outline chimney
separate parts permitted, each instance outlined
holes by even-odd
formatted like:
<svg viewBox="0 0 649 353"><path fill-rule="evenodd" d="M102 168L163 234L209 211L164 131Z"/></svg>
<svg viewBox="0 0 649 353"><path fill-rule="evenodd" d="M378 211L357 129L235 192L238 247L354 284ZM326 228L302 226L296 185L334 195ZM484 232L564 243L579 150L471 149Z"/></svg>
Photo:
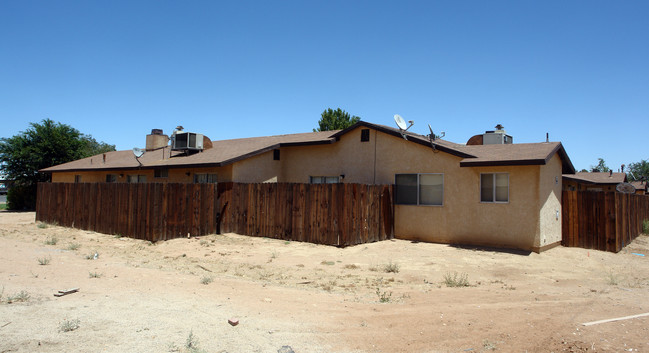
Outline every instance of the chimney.
<svg viewBox="0 0 649 353"><path fill-rule="evenodd" d="M613 171L611 170L609 170L609 177L612 177Z"/></svg>
<svg viewBox="0 0 649 353"><path fill-rule="evenodd" d="M150 151L155 150L166 147L168 145L169 137L163 134L163 129L152 129L151 134L146 136L146 145L145 150Z"/></svg>

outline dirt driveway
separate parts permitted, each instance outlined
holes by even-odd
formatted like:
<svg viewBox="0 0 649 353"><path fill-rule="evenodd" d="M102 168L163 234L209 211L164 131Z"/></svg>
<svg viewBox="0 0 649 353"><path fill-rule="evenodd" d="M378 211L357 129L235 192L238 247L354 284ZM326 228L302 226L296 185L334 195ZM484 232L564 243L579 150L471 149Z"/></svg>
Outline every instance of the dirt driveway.
<svg viewBox="0 0 649 353"><path fill-rule="evenodd" d="M34 213L0 213L0 352L275 352L288 345L295 352L509 352L649 352L649 316L588 326L581 323L626 316L649 313L649 237L642 236L618 254L582 249L559 247L541 254L513 253L395 240L340 249L333 247L228 234L154 243L85 231L34 223ZM77 293L55 298L54 292L77 287ZM460 285L465 279L469 287L448 287L453 279ZM227 323L232 317L239 320L237 327Z"/></svg>

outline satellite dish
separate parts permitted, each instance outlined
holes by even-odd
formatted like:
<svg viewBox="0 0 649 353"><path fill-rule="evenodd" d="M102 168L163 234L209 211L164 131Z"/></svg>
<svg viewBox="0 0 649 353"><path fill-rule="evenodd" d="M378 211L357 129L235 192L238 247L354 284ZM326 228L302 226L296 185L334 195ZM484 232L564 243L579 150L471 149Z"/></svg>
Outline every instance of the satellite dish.
<svg viewBox="0 0 649 353"><path fill-rule="evenodd" d="M408 128L406 124L406 122L399 114L395 114L394 117L394 119L398 127L402 130L407 130Z"/></svg>
<svg viewBox="0 0 649 353"><path fill-rule="evenodd" d="M619 193L634 194L635 192L635 188L632 184L624 182L617 184L616 189Z"/></svg>
<svg viewBox="0 0 649 353"><path fill-rule="evenodd" d="M140 158L146 152L143 149L136 147L133 148L133 153L136 158Z"/></svg>

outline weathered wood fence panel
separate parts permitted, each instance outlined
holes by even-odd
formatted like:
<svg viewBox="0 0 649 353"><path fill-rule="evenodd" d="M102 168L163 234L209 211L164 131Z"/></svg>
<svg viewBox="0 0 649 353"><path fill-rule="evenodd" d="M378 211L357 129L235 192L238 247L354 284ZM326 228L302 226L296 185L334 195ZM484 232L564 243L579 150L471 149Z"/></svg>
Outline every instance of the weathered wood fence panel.
<svg viewBox="0 0 649 353"><path fill-rule="evenodd" d="M614 252L618 252L627 245L642 232L642 225L644 220L649 220L649 196L608 192L582 191L566 191L562 192L562 245L572 247L579 247Z"/></svg>
<svg viewBox="0 0 649 353"><path fill-rule="evenodd" d="M234 183L204 184L170 184L155 183L135 184L113 183L40 183L38 189L36 219L39 221L109 234L117 234L134 238L156 241L194 235L231 232L247 235L341 246L353 245L393 238L393 188L387 185L335 184L299 184L277 183L252 184Z"/></svg>

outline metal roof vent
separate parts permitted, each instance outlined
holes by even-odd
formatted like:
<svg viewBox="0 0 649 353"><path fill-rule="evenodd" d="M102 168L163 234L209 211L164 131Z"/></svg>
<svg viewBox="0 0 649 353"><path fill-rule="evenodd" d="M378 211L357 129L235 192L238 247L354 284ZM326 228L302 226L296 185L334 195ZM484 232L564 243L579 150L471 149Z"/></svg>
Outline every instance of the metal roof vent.
<svg viewBox="0 0 649 353"><path fill-rule="evenodd" d="M500 123L495 126L496 131L486 131L483 135L483 145L496 144L513 144L513 137L505 133L504 127Z"/></svg>

